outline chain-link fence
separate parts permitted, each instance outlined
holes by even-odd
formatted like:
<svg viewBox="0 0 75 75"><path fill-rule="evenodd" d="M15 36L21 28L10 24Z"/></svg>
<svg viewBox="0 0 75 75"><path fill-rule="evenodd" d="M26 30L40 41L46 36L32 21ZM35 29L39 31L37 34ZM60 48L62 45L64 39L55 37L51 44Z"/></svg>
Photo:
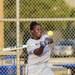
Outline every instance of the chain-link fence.
<svg viewBox="0 0 75 75"><path fill-rule="evenodd" d="M62 58L60 59L62 59L61 63L74 63L75 62L74 58L75 54L75 7L71 7L66 1L66 0L34 0L2 0L0 3L1 7L2 5L1 10L0 8L2 14L0 16L0 23L2 27L0 27L0 34L1 36L0 41L1 41L0 45L3 47L8 47L13 46L26 44L26 41L30 38L31 34L30 33L29 26L32 21L35 21L42 25L44 35L45 34L50 30L53 31L54 35L52 37L54 41L54 43L50 45L51 47L51 58L53 61L51 64L58 63L58 64L61 62L56 62L55 60ZM17 73L16 71L17 67L15 65L18 63L15 61L19 60L11 55L17 56L15 55L18 55L15 53L13 53L17 51L12 51L12 53L8 52L6 52L2 54L0 51L0 62L1 60L0 67L0 74L2 75L16 75ZM25 49L21 50L19 50L20 52L20 61L24 61L24 64L28 63L27 62L27 50ZM20 66L21 75L23 75L23 68L24 67ZM62 62L67 59L68 57L68 60L73 59L71 62ZM54 73L57 75L56 72L57 71L58 73L56 66L54 70L53 68ZM62 72L58 75L67 75L67 73ZM9 58L11 59L13 60L9 60ZM18 65L20 63L19 61ZM62 70L62 68L59 69ZM59 59L58 61L60 61ZM14 74L13 73L14 70ZM10 57L7 57L8 56ZM16 59L18 60L15 60Z"/></svg>

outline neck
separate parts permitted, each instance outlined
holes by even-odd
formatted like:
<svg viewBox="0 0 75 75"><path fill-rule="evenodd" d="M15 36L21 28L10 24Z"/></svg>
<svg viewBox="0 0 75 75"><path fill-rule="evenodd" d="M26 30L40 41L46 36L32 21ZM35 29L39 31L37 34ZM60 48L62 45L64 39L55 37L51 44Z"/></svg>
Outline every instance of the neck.
<svg viewBox="0 0 75 75"><path fill-rule="evenodd" d="M41 38L39 37L32 36L31 38L37 40L39 40Z"/></svg>

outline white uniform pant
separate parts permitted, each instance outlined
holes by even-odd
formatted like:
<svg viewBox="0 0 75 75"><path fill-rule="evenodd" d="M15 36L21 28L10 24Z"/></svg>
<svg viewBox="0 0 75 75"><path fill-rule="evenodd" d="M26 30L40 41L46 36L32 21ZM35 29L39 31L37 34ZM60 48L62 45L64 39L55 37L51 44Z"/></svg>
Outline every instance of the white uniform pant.
<svg viewBox="0 0 75 75"><path fill-rule="evenodd" d="M54 74L50 68L46 63L41 63L43 64L39 64L29 65L29 63L26 67L26 75L54 75Z"/></svg>

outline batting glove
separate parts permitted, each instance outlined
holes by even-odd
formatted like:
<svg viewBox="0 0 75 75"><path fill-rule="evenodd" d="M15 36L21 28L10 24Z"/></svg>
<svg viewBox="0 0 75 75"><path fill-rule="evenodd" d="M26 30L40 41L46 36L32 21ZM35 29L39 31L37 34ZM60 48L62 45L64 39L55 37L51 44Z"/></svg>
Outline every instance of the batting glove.
<svg viewBox="0 0 75 75"><path fill-rule="evenodd" d="M43 41L41 41L40 44L43 48L44 47L46 46L46 43Z"/></svg>
<svg viewBox="0 0 75 75"><path fill-rule="evenodd" d="M53 39L49 37L45 38L45 44L47 45L52 43L53 41Z"/></svg>

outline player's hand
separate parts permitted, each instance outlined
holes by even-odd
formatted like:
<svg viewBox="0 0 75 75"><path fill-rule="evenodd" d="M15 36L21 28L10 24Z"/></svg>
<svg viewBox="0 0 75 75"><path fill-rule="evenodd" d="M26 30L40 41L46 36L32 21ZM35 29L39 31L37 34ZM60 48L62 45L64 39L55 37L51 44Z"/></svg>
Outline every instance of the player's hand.
<svg viewBox="0 0 75 75"><path fill-rule="evenodd" d="M41 41L40 44L43 48L44 47L49 44L53 43L53 39L49 37L48 37L44 39L46 40L45 41Z"/></svg>
<svg viewBox="0 0 75 75"><path fill-rule="evenodd" d="M53 39L49 37L45 38L45 41L44 41L46 45L49 44L53 43Z"/></svg>
<svg viewBox="0 0 75 75"><path fill-rule="evenodd" d="M40 44L40 46L45 47L46 45L45 41L41 41Z"/></svg>

